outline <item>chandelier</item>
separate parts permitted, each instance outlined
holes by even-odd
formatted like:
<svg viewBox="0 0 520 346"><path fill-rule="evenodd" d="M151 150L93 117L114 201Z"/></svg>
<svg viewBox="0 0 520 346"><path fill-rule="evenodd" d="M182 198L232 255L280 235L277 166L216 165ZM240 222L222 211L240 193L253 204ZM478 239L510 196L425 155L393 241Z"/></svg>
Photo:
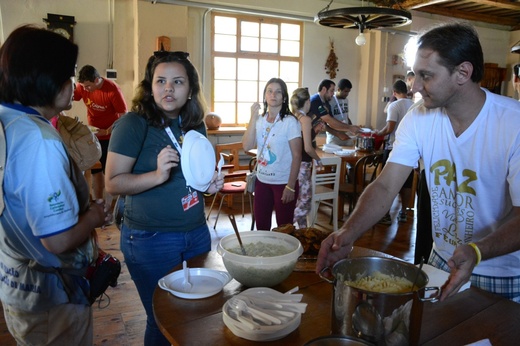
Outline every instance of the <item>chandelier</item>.
<svg viewBox="0 0 520 346"><path fill-rule="evenodd" d="M386 7L376 7L370 6L341 8L332 10L328 10L333 1L331 0L330 3L315 16L315 22L321 25L335 28L352 29L358 29L359 33L355 41L357 45L364 45L366 42L363 32L367 29L375 29L387 27L397 27L406 25L411 23L411 13L405 10Z"/></svg>

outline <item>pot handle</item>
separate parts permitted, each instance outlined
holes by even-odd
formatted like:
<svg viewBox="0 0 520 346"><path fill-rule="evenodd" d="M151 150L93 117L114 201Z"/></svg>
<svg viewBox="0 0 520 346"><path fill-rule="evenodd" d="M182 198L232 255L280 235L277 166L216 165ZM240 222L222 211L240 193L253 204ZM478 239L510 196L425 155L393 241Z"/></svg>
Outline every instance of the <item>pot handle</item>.
<svg viewBox="0 0 520 346"><path fill-rule="evenodd" d="M334 278L333 274L332 276L332 271L331 271L330 267L326 267L322 269L319 274L320 278L321 278L329 283L334 284L334 281L330 279L330 277ZM326 272L330 272L331 274L329 277L326 277L325 274Z"/></svg>
<svg viewBox="0 0 520 346"><path fill-rule="evenodd" d="M441 287L426 287L422 290L424 290L424 295L425 297L419 297L419 300L422 302L428 302L435 303L439 301L439 298L442 292ZM428 294L428 297L426 297L426 293L428 291L437 291Z"/></svg>

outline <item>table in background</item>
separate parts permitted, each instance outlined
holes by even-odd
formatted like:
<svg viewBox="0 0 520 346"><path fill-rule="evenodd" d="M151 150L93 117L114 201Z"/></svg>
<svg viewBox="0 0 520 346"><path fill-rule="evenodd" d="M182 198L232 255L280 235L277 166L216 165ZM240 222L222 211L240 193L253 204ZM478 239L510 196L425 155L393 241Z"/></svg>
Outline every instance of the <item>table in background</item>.
<svg viewBox="0 0 520 346"><path fill-rule="evenodd" d="M225 325L222 318L222 307L227 300L247 288L233 280L218 294L204 299L189 300L178 298L157 286L153 297L153 307L156 320L162 332L173 345L301 345L317 337L329 335L331 328L331 310L333 286L312 272L293 272L284 282L273 288L283 293L296 286L303 295L302 302L308 303L307 310L302 316L301 324L296 330L280 340L269 342L255 342L236 337ZM496 295L472 287L442 303L424 303L422 323L419 344L432 345L457 345L468 344L488 337L493 345L512 345L520 340L520 305ZM213 251L187 261L190 268L202 267L225 271L221 256ZM355 247L352 256L380 256L392 258L392 256L376 251ZM183 269L179 264L173 271Z"/></svg>
<svg viewBox="0 0 520 346"><path fill-rule="evenodd" d="M355 150L355 147L342 147L342 149L353 151L349 154L341 155L336 155L332 153L328 153L320 149L316 149L317 154L321 157L340 157L342 161L340 176L340 184L347 182L347 164L353 168L358 160L366 156L371 155L379 153L375 151L361 151ZM338 197L338 219L343 221L344 215L344 206L345 202L344 198L341 193Z"/></svg>

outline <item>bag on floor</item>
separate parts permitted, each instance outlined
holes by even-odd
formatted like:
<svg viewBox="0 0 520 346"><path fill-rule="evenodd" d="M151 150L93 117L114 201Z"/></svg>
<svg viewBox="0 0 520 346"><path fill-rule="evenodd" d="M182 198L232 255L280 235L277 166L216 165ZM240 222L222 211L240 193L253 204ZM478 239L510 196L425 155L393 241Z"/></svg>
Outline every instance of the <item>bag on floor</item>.
<svg viewBox="0 0 520 346"><path fill-rule="evenodd" d="M87 269L86 278L89 281L90 289L89 301L91 305L95 302L97 298L103 294L109 286L114 287L117 285L117 280L121 271L121 264L118 259L100 249L97 250L99 254L97 260Z"/></svg>

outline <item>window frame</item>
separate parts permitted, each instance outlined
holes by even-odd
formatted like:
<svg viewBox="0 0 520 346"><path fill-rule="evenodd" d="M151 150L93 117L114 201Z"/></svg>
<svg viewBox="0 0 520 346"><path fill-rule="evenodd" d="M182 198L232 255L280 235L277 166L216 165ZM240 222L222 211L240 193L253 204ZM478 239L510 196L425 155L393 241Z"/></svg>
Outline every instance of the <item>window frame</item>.
<svg viewBox="0 0 520 346"><path fill-rule="evenodd" d="M232 58L238 60L242 58L245 59L268 60L276 61L279 65L283 62L294 62L298 63L297 81L290 83L301 84L303 73L303 35L304 25L302 21L269 17L265 18L259 16L222 12L214 11L211 17L212 22L211 29L211 82L210 107L214 112L215 106L215 58ZM278 46L277 53L254 52L248 51L240 51L241 37L241 21L256 22L260 24L273 24L279 26L277 42ZM236 19L236 47L235 52L227 52L215 51L215 17L228 17ZM299 49L298 56L281 56L282 31L281 28L282 24L298 25L300 29L299 32ZM241 80L238 75L239 64L235 64L235 85L234 106L235 110L234 123L226 122L224 118L221 126L232 127L242 127L248 124L239 121L239 116L238 85ZM258 100L267 80L261 80L259 75L256 81L258 84L258 91L257 102L262 102L262 100ZM249 122L249 114L245 117ZM274 78L280 76L270 76ZM242 119L245 119L243 114Z"/></svg>

